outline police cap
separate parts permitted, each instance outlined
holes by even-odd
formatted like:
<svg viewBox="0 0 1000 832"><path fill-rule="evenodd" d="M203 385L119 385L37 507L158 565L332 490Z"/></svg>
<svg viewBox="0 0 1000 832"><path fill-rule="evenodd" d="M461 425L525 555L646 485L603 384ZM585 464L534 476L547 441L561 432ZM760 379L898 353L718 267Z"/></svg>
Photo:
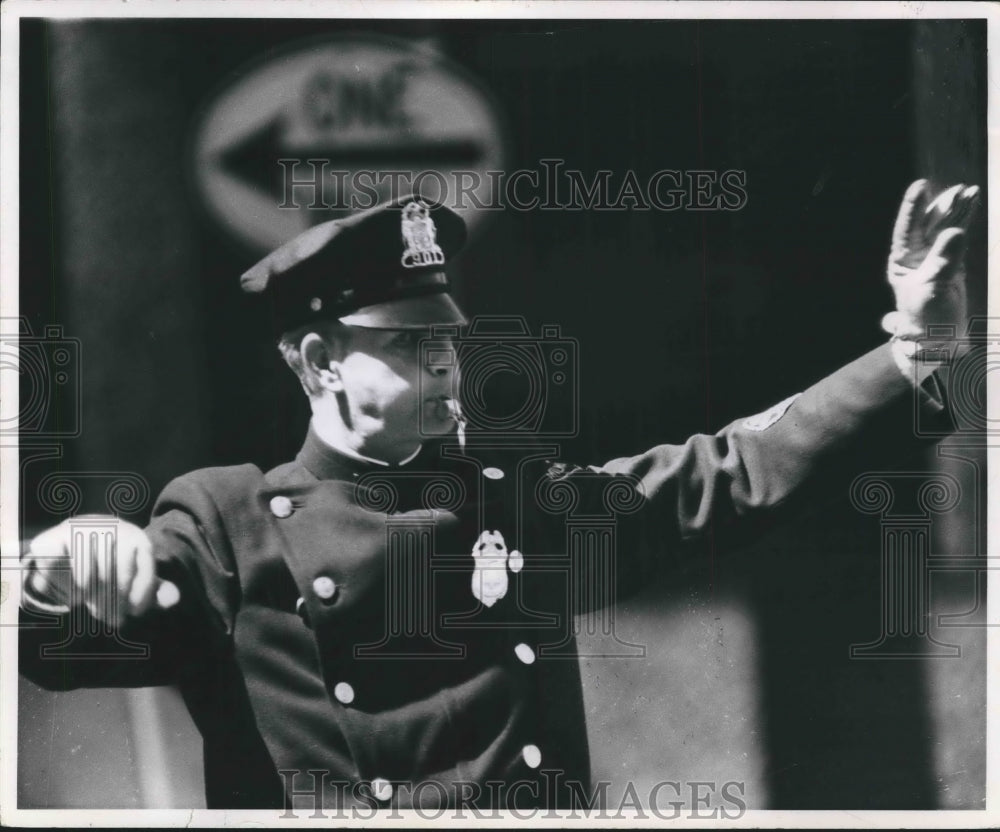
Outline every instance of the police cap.
<svg viewBox="0 0 1000 832"><path fill-rule="evenodd" d="M348 325L384 329L425 328L435 324L464 324L466 320L450 295L444 268L466 241L466 226L461 217L448 207L422 198L408 195L350 216L316 225L266 256L241 276L242 290L259 294L269 300L276 331L280 333L319 320L334 318Z"/></svg>

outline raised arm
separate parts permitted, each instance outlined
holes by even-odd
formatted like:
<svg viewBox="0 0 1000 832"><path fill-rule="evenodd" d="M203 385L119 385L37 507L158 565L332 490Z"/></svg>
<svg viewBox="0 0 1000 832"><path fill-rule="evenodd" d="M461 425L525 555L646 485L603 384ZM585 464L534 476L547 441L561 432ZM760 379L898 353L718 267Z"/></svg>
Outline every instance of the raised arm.
<svg viewBox="0 0 1000 832"><path fill-rule="evenodd" d="M640 525L645 540L662 551L675 543L700 537L710 529L724 535L734 532L744 536L757 521L772 521L796 501L844 492L853 475L885 465L920 446L914 420L931 420L948 430L947 398L932 363L923 360L918 350L944 326L962 334L967 320L963 261L965 228L974 210L978 188L955 185L931 200L922 179L906 190L893 233L888 273L898 308L883 319L883 327L893 335L890 342L855 360L813 386L758 415L735 421L713 435L697 435L678 445L660 445L638 455L613 460L599 467L553 466L548 475L554 479L572 480L584 492L588 475L615 475L634 483L646 510L637 514L639 524L623 516L618 526L625 555L631 543L626 535Z"/></svg>

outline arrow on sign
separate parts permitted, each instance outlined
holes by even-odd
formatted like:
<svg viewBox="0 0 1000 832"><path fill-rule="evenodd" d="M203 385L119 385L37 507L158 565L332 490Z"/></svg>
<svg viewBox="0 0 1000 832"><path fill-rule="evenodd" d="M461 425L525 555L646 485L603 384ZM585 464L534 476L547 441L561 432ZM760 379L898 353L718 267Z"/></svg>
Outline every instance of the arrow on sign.
<svg viewBox="0 0 1000 832"><path fill-rule="evenodd" d="M471 139L440 139L375 143L339 144L332 141L313 145L294 144L287 139L288 132L286 117L279 115L218 154L218 159L223 169L237 178L282 200L286 183L282 179L284 169L279 160L327 160L335 170L397 170L417 172L436 166L478 165L486 153L481 143Z"/></svg>

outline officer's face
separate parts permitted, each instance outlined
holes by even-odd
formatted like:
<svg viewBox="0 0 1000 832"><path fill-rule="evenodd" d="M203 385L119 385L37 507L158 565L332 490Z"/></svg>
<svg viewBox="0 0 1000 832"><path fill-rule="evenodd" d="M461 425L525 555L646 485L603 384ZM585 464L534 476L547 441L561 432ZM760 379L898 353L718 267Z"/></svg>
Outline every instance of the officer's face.
<svg viewBox="0 0 1000 832"><path fill-rule="evenodd" d="M427 343L430 333L426 330L381 330L352 328L351 337L339 363L339 372L353 432L362 437L373 447L387 447L409 442L416 444L428 435L446 434L455 427L457 407L453 398L457 385L457 368L450 338L435 338L432 343Z"/></svg>

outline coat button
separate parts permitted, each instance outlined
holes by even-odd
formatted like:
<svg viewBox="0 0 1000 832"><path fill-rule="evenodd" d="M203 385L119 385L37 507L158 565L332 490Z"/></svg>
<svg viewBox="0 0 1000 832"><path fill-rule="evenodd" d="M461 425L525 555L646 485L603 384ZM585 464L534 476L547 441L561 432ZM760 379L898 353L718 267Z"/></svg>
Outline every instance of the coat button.
<svg viewBox="0 0 1000 832"><path fill-rule="evenodd" d="M392 784L387 780L383 778L374 778L371 783L371 788L375 799L381 802L386 802L391 799L394 790Z"/></svg>
<svg viewBox="0 0 1000 832"><path fill-rule="evenodd" d="M527 643L520 643L515 646L514 651L518 659L523 663L527 665L534 663L536 656L535 652Z"/></svg>
<svg viewBox="0 0 1000 832"><path fill-rule="evenodd" d="M280 495L273 497L270 501L270 509L273 515L281 519L289 517L293 512L292 501L286 496Z"/></svg>
<svg viewBox="0 0 1000 832"><path fill-rule="evenodd" d="M496 467L485 467L482 472L485 477L492 480L497 480L502 479L505 475L504 471Z"/></svg>
<svg viewBox="0 0 1000 832"><path fill-rule="evenodd" d="M334 697L342 704L347 705L353 702L355 695L353 687L349 683L343 682L335 684L334 691Z"/></svg>
<svg viewBox="0 0 1000 832"><path fill-rule="evenodd" d="M308 610L305 604L305 598L299 597L296 602L295 611L303 622L308 628L312 629L311 621L308 614Z"/></svg>
<svg viewBox="0 0 1000 832"><path fill-rule="evenodd" d="M327 576L320 576L315 579L312 586L314 592L316 596L325 601L331 600L337 592L337 586L334 580Z"/></svg>
<svg viewBox="0 0 1000 832"><path fill-rule="evenodd" d="M514 550L509 554L508 561L508 567L512 573L519 573L522 569L524 565L524 559L522 554L518 550Z"/></svg>
<svg viewBox="0 0 1000 832"><path fill-rule="evenodd" d="M522 753L524 761L529 768L538 768L541 762L541 753L539 748L533 744L528 744L522 749Z"/></svg>

